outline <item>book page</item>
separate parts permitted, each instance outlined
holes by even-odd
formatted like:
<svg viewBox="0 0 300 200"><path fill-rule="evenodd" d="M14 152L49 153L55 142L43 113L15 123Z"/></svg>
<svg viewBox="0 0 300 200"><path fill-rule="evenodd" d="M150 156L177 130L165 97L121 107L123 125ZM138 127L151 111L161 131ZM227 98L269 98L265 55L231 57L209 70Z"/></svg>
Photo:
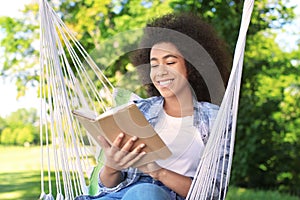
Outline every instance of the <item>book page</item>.
<svg viewBox="0 0 300 200"><path fill-rule="evenodd" d="M72 111L73 115L77 116L75 115L80 116L86 118L90 120L96 120L97 116L98 116L97 113L91 110L85 109L84 108L82 109L74 110Z"/></svg>

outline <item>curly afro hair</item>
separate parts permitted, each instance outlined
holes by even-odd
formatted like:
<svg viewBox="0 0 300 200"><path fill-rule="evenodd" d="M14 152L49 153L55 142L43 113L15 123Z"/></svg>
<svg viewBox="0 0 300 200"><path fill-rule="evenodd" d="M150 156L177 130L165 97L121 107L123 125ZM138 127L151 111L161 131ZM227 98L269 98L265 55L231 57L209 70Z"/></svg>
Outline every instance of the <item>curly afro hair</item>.
<svg viewBox="0 0 300 200"><path fill-rule="evenodd" d="M140 76L143 81L149 96L159 96L160 94L151 82L149 77L150 67L150 52L153 45L164 42L169 42L175 45L180 52L184 56L188 74L188 81L196 96L198 101L203 101L212 102L209 89L207 85L207 77L204 77L203 69L206 68L210 70L215 67L217 71L213 73L209 73L209 76L218 74L221 80L222 87L225 88L228 80L230 71L231 57L227 50L227 46L225 42L220 39L212 26L206 22L200 17L194 14L184 13L171 13L155 19L146 25L143 36L141 40L139 49L133 52L130 59L135 66L143 66L138 69Z"/></svg>

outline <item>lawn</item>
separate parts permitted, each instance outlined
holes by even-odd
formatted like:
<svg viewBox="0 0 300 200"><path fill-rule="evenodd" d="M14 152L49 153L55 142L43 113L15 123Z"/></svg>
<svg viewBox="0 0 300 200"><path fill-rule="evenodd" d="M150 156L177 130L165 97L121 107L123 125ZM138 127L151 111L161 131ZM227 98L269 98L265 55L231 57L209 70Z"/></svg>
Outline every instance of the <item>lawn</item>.
<svg viewBox="0 0 300 200"><path fill-rule="evenodd" d="M16 199L31 200L38 199L40 192L40 171L10 172L6 173L1 171L0 176L0 199L3 200L18 200Z"/></svg>
<svg viewBox="0 0 300 200"><path fill-rule="evenodd" d="M0 146L0 200L35 200L39 199L41 189L40 184L40 153L39 147L8 147ZM226 200L231 200L296 200L300 200L300 198L294 197L279 193L275 191L259 191L240 188L230 187Z"/></svg>
<svg viewBox="0 0 300 200"><path fill-rule="evenodd" d="M0 200L14 200L18 199L23 200L31 200L38 199L40 194L40 164L39 147L32 147L28 148L22 147L8 147L0 146L0 195Z"/></svg>

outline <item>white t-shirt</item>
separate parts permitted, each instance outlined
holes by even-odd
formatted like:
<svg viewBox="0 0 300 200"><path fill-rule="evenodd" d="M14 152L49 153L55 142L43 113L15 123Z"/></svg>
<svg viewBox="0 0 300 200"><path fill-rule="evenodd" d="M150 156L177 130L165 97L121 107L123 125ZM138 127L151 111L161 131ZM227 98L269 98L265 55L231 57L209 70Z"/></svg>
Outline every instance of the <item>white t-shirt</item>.
<svg viewBox="0 0 300 200"><path fill-rule="evenodd" d="M154 128L172 152L172 156L165 160L160 160L156 163L162 167L186 176L193 177L195 174L202 154L204 149L204 144L198 131L193 125L193 116L189 116L181 118L178 118L167 115L163 110L159 115L158 122Z"/></svg>

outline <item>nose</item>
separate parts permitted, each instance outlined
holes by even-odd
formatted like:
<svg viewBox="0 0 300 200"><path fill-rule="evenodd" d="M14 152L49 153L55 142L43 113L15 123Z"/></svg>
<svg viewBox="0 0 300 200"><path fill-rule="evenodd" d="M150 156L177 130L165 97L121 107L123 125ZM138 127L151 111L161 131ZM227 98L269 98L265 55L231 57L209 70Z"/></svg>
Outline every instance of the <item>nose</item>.
<svg viewBox="0 0 300 200"><path fill-rule="evenodd" d="M169 74L168 73L167 66L166 66L162 64L158 66L157 76L161 76Z"/></svg>

